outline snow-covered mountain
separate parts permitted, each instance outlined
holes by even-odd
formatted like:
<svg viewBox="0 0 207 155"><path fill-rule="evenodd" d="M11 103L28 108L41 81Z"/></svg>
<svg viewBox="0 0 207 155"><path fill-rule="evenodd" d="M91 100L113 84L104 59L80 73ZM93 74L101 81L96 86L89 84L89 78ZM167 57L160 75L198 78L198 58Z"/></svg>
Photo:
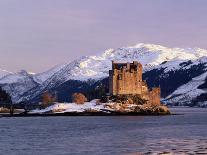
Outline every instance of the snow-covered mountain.
<svg viewBox="0 0 207 155"><path fill-rule="evenodd" d="M34 75L34 79L37 83L41 84L47 80L47 79L51 78L54 74L60 70L65 67L64 63L63 65L59 65L52 68L47 71L43 72L44 73L39 73Z"/></svg>
<svg viewBox="0 0 207 155"><path fill-rule="evenodd" d="M11 74L13 73L2 69L0 69L0 79L9 74Z"/></svg>
<svg viewBox="0 0 207 155"><path fill-rule="evenodd" d="M109 49L95 56L86 56L69 63L57 66L45 72L33 75L20 73L10 74L0 79L0 85L11 94L12 98L16 103L25 100L30 100L38 97L44 90L54 90L60 86L62 86L69 81L78 81L87 82L88 80L93 81L99 81L108 77L108 72L111 67L111 62L112 60L124 62L138 61L142 63L144 68L144 77L151 86L156 85L160 85L163 92L166 103L179 102L183 102L179 99L175 98L180 91L178 91L186 88L185 95L191 92L186 90L192 87L187 87L188 83L194 83L196 77L202 76L201 84L205 80L207 65L207 50L196 48L189 48L185 49L181 48L168 48L163 46L151 44L136 44L138 45L114 49ZM205 90L200 91L191 89L195 91L199 94L205 92ZM169 89L166 89L166 84L163 84L163 81L169 85ZM188 99L190 103L193 97ZM173 77L178 78L172 81Z"/></svg>
<svg viewBox="0 0 207 155"><path fill-rule="evenodd" d="M201 74L201 75L194 78L192 80L185 84L181 86L171 94L165 98L166 103L173 104L173 103L179 105L183 106L184 105L190 105L194 104L195 100L200 96L203 94L207 95L207 88L206 87L202 88L201 87L206 81L207 83L207 70L205 73ZM198 99L197 105L202 106L207 106L207 101L199 101ZM207 99L207 97L207 96L205 98ZM180 102L181 101L183 102Z"/></svg>
<svg viewBox="0 0 207 155"><path fill-rule="evenodd" d="M0 79L0 84L4 90L5 90L9 93L12 98L13 102L18 102L21 97L22 97L24 93L37 86L38 86L38 83L35 82L33 78L33 73L32 75L23 70L21 71L13 74L9 74Z"/></svg>
<svg viewBox="0 0 207 155"><path fill-rule="evenodd" d="M207 51L199 48L189 49L169 48L158 45L148 44L138 44L131 47L127 47L115 49L109 49L98 55L94 56L83 57L68 64L65 64L63 68L57 72L57 76L59 74L63 75L65 73L66 77L67 76L65 80L71 79L78 80L87 80L91 78L94 79L100 79L108 76L108 70L111 69L111 61L113 60L117 61L130 62L135 60L141 62L144 67L144 71L147 71L157 67L164 62L168 62L168 66L162 65L168 68L166 70L178 69L180 68L179 64L188 60L195 61L202 57L207 56Z"/></svg>

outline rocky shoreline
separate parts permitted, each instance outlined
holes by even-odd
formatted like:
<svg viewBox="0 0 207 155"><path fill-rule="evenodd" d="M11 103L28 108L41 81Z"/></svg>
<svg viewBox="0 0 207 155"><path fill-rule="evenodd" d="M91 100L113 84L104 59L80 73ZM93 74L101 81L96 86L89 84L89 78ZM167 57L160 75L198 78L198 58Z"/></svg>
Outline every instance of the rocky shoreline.
<svg viewBox="0 0 207 155"><path fill-rule="evenodd" d="M1 115L4 117L12 116L13 117L23 117L44 116L152 116L169 115L171 114L169 110L166 106L162 105L156 106L152 106L147 104L141 105L131 104L111 103L104 103L98 104L94 101L90 101L92 102L87 102L81 105L74 103L56 103L50 106L43 109L37 109L17 114L17 113L12 114L14 115L7 114Z"/></svg>
<svg viewBox="0 0 207 155"><path fill-rule="evenodd" d="M109 113L99 112L67 112L65 113L51 113L35 114L28 114L24 113L9 115L11 114L6 114L0 115L0 117L39 117L56 116L160 116L169 115L173 115L175 114L167 113L145 113L129 112L124 113L118 112Z"/></svg>

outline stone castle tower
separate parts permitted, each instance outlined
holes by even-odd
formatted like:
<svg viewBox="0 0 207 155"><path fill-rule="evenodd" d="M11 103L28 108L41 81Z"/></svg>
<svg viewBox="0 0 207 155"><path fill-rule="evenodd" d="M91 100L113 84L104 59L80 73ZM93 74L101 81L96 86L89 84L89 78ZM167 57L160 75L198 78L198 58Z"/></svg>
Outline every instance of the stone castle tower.
<svg viewBox="0 0 207 155"><path fill-rule="evenodd" d="M109 93L112 95L139 95L144 99L145 99L149 102L156 105L160 104L160 88L152 88L152 90L150 92L149 90L146 82L142 80L142 75L143 69L142 64L136 61L134 61L131 63L119 63L112 61L112 70L109 71Z"/></svg>

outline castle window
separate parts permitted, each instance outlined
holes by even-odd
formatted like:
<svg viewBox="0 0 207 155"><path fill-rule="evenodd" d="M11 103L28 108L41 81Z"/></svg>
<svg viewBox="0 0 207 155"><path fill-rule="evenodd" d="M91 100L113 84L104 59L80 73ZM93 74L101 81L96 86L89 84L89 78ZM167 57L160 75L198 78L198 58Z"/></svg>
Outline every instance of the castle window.
<svg viewBox="0 0 207 155"><path fill-rule="evenodd" d="M122 75L120 74L118 74L118 80L122 80Z"/></svg>

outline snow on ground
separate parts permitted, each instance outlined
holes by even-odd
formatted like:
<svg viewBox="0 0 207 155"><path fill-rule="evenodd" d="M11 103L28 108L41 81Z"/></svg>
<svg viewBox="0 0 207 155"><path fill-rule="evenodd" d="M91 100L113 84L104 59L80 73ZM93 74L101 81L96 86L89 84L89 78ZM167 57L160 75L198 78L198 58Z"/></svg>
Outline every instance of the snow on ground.
<svg viewBox="0 0 207 155"><path fill-rule="evenodd" d="M53 113L66 113L75 112L79 113L84 112L102 112L106 113L117 112L134 112L149 111L149 109L152 113L156 111L157 110L163 110L166 112L170 111L167 108L167 107L161 105L159 106L153 106L149 104L140 105L134 104L124 104L112 102L110 103L99 103L95 102L98 100L93 100L89 102L85 102L84 104L68 103L55 103L52 105L44 109L38 109L30 111L29 110L29 114L34 114Z"/></svg>
<svg viewBox="0 0 207 155"><path fill-rule="evenodd" d="M38 110L40 109L33 110L28 113L45 113L49 112L56 113L75 112L79 112L92 111L101 112L118 111L122 109L123 109L123 108L122 104L118 103L105 103L97 104L96 101L97 101L96 99L89 102L85 102L84 104L68 103L55 103L55 104L48 107L44 109ZM129 104L124 106L124 109L126 112L133 111L131 110L138 106L139 105L131 104Z"/></svg>
<svg viewBox="0 0 207 155"><path fill-rule="evenodd" d="M167 102L172 103L178 103L180 101L184 102L188 103L186 102L191 102L191 100L195 98L200 95L200 94L205 93L207 92L207 90L199 89L198 90L198 86L199 86L204 83L207 76L207 72L205 72L205 73L197 77L192 79L191 81L186 84L183 85L173 92L172 94L165 98L164 102L169 103Z"/></svg>
<svg viewBox="0 0 207 155"><path fill-rule="evenodd" d="M106 104L100 104L102 105L96 104L96 102L94 101L90 101L92 102L87 102L83 104L69 103L56 103L53 105L41 110L37 109L30 112L31 113L38 113L53 112L57 113L72 112L83 112L87 110L102 111L104 108L105 110L104 105Z"/></svg>
<svg viewBox="0 0 207 155"><path fill-rule="evenodd" d="M207 107L207 101L203 102L200 102L198 103L199 107Z"/></svg>

